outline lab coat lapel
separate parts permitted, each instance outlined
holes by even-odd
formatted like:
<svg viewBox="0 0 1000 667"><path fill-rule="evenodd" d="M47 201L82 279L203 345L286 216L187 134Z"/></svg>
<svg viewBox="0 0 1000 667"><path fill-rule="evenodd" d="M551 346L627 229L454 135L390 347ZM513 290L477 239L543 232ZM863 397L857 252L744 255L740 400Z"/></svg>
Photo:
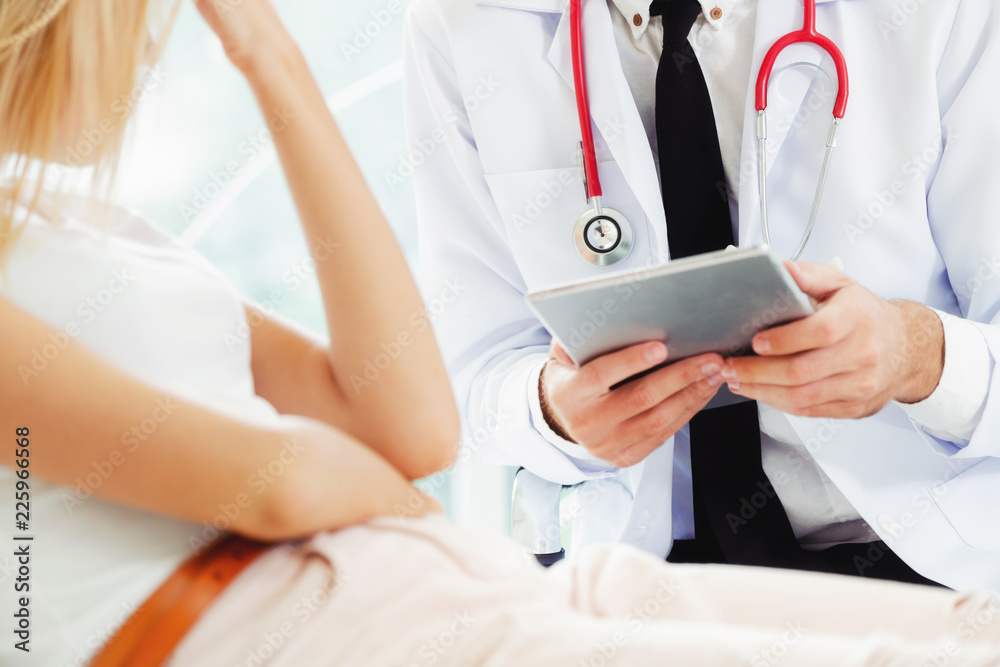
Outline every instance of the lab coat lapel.
<svg viewBox="0 0 1000 667"><path fill-rule="evenodd" d="M595 128L595 140L598 145L598 160L607 159L602 153L601 144L605 144L647 216L650 237L653 241L650 251L650 262L655 265L665 262L669 256L666 226L658 173L646 133L622 68L614 36L612 21L608 2L583 2L583 28L586 70L591 115ZM557 28L548 55L549 61L570 88L574 88L568 3ZM605 200L604 204L614 209L615 201Z"/></svg>
<svg viewBox="0 0 1000 667"><path fill-rule="evenodd" d="M760 222L760 200L758 182L758 155L756 95L756 81L764 55L781 36L802 27L803 13L801 0L760 0L758 5L753 59L745 109L744 132L741 153L741 165L752 166L752 170L744 168L741 173L750 176L741 178L739 196L740 246L763 244ZM809 90L820 71L820 64L829 59L823 50L812 45L792 45L786 49L776 63L768 97L767 160L765 172L770 171L795 123L795 118L804 103ZM775 74L788 63L803 63L782 79L780 89ZM818 5L842 0L816 0ZM829 99L829 105L832 110L833 99Z"/></svg>

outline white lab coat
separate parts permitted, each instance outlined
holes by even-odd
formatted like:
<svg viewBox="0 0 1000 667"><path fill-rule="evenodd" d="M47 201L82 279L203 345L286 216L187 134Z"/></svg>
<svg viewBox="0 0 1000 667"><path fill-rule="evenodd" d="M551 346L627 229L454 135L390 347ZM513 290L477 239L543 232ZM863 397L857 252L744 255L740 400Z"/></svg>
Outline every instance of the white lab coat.
<svg viewBox="0 0 1000 667"><path fill-rule="evenodd" d="M606 204L623 212L635 226L636 246L626 261L610 269L593 267L575 255L572 227L586 205L575 157L579 133L573 89L567 0L415 0L410 9L406 39L405 101L416 190L428 297L459 283L462 294L434 318L472 444L489 460L525 467L540 478L561 484L582 484L588 492L576 519L588 541L623 540L662 556L670 549L674 438L639 465L619 472L572 444L552 445L540 434L539 414L529 399L551 338L525 306L524 293L552 284L661 263L670 255L656 164L617 55L608 3L585 2L584 27L589 91ZM914 300L976 322L996 359L1000 357L1000 134L1000 5L994 0L820 0L817 24L842 48L850 69L851 96L817 227L802 259L819 262L840 256L850 277L885 298ZM987 410L970 443L952 443L933 438L891 404L876 416L856 422L787 417L790 426L833 482L888 545L918 572L951 587L1000 587L1000 373L993 372ZM789 69L771 81L768 175L772 242L779 252L789 255L798 242L814 193L835 92L830 59L811 46L795 46L777 66L801 60L821 67ZM761 244L753 80L748 82L739 191L732 204L738 214L740 246ZM776 38L801 26L801 4L795 0L767 0L759 3L752 75Z"/></svg>

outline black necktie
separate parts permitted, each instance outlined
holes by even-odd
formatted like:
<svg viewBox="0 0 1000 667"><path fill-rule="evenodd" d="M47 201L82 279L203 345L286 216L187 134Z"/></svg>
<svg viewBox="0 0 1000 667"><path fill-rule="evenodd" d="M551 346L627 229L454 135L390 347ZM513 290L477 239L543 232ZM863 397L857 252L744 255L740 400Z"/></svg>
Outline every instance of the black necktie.
<svg viewBox="0 0 1000 667"><path fill-rule="evenodd" d="M654 0L650 12L663 17L664 43L656 79L656 124L662 189L671 255L675 259L725 248L734 242L723 165L711 100L700 65L686 38L702 9L698 0ZM763 469L757 403L747 402L700 412L690 423L691 454L697 548L702 559L713 562L813 569L811 556L799 548L786 514Z"/></svg>

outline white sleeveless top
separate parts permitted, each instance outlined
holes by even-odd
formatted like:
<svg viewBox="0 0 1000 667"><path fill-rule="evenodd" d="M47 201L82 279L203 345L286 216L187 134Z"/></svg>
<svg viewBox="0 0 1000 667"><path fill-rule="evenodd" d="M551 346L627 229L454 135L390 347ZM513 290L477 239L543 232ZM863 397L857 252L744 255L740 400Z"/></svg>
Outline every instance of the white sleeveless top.
<svg viewBox="0 0 1000 667"><path fill-rule="evenodd" d="M107 208L78 196L62 196L57 206L50 197L29 220L0 270L0 294L56 330L72 332L74 340L143 381L173 395L189 398L227 412L269 420L277 414L268 403L255 396L243 302L224 276L200 255L173 240L137 214L120 208ZM82 473L76 488L58 487L31 476L31 654L15 650L11 627L17 599L13 583L18 575L12 543L15 475L10 467L0 467L0 495L6 504L0 563L0 616L5 635L0 644L0 665L34 665L56 667L84 666L102 644L193 551L192 544L215 535L211 526L170 519L88 497L89 491L100 486L112 463L99 460L92 469ZM27 424L34 434L30 448L70 447L72 443L45 442L43 424ZM127 458L131 440L108 444ZM0 434L10 459L15 434Z"/></svg>

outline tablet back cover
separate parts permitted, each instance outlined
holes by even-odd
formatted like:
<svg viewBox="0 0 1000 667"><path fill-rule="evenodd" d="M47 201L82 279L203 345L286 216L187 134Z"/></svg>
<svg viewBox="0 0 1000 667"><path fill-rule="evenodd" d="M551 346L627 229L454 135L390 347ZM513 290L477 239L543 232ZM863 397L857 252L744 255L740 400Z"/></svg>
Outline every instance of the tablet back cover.
<svg viewBox="0 0 1000 667"><path fill-rule="evenodd" d="M800 291L787 271L765 247L743 250L723 251L675 261L654 269L611 275L593 280L559 286L528 295L529 305L549 331L576 363L581 365L604 354L648 340L665 340L669 351L668 363L707 352L717 352L725 356L739 356L752 353L750 346L753 336L761 330L802 318L814 312L809 299Z"/></svg>

